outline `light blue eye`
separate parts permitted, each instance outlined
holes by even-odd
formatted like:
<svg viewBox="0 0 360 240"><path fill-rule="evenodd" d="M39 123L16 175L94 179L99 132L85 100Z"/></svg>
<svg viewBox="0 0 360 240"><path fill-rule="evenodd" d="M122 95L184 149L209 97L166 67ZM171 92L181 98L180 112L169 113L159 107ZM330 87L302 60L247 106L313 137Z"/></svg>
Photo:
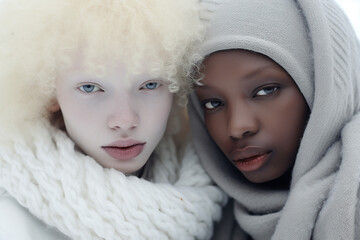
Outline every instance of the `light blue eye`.
<svg viewBox="0 0 360 240"><path fill-rule="evenodd" d="M221 106L221 102L219 101L214 100L206 102L202 105L205 107L205 108L209 110L214 109L220 106Z"/></svg>
<svg viewBox="0 0 360 240"><path fill-rule="evenodd" d="M273 86L269 87L266 87L262 89L256 93L256 96L265 96L271 94L275 92L279 89L279 87Z"/></svg>
<svg viewBox="0 0 360 240"><path fill-rule="evenodd" d="M145 86L146 89L152 90L157 88L159 84L160 83L154 82L149 82L151 83L147 83Z"/></svg>
<svg viewBox="0 0 360 240"><path fill-rule="evenodd" d="M90 93L100 91L101 89L93 84L85 84L81 86L80 85L79 89L84 92L86 93Z"/></svg>

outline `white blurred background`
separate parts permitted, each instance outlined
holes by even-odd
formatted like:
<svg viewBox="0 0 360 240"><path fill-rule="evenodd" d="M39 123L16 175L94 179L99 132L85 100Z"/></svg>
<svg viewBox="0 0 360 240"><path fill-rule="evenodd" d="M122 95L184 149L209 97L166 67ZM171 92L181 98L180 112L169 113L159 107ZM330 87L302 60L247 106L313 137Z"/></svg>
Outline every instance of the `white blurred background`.
<svg viewBox="0 0 360 240"><path fill-rule="evenodd" d="M340 6L344 9L353 25L359 39L360 39L360 0L336 0Z"/></svg>

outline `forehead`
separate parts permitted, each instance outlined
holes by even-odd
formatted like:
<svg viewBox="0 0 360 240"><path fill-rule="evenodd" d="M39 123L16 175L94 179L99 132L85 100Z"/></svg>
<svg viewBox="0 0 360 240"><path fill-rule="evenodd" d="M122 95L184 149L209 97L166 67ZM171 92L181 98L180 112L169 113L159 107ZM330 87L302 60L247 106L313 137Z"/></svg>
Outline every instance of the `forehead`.
<svg viewBox="0 0 360 240"><path fill-rule="evenodd" d="M249 51L243 50L227 50L223 51L216 52L210 55L205 59L203 63L204 67L204 72L211 72L209 73L215 72L215 70L227 69L227 70L231 69L240 71L246 71L246 70L250 71L254 69L266 67L281 68L278 64L271 59L264 55Z"/></svg>
<svg viewBox="0 0 360 240"><path fill-rule="evenodd" d="M274 61L268 57L254 52L243 50L227 50L217 52L210 55L204 60L203 65L202 72L204 76L202 83L210 84L208 83L218 84L225 81L230 78L230 79L234 79L241 80L251 79L257 76L263 76L269 74L282 74L288 76L288 73L279 65Z"/></svg>

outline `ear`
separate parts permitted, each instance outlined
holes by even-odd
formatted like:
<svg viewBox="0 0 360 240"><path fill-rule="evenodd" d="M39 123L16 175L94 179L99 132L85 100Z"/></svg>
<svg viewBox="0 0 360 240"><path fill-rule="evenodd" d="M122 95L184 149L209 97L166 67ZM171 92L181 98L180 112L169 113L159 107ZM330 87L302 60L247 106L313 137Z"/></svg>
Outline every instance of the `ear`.
<svg viewBox="0 0 360 240"><path fill-rule="evenodd" d="M50 112L54 113L60 110L60 107L58 102L57 99L53 99L51 102L51 103L48 109Z"/></svg>

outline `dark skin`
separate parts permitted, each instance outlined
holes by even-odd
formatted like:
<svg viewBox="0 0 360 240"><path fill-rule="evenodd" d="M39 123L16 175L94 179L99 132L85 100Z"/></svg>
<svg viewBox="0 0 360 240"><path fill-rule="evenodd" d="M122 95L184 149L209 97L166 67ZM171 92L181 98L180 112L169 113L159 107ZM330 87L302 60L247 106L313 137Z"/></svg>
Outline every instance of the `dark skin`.
<svg viewBox="0 0 360 240"><path fill-rule="evenodd" d="M204 79L200 82L204 85L197 88L196 93L204 111L205 123L210 135L225 155L249 182L269 184L276 186L288 186L296 156L310 111L304 98L296 84L288 73L271 59L263 55L243 50L227 50L214 53L205 59L203 71Z"/></svg>

